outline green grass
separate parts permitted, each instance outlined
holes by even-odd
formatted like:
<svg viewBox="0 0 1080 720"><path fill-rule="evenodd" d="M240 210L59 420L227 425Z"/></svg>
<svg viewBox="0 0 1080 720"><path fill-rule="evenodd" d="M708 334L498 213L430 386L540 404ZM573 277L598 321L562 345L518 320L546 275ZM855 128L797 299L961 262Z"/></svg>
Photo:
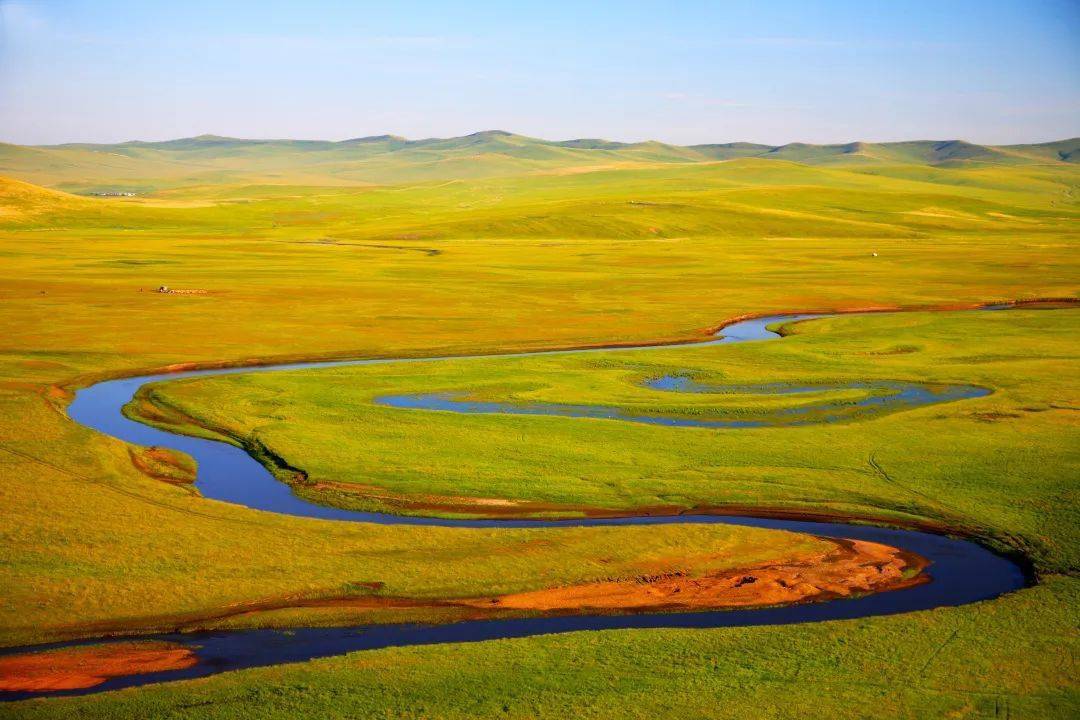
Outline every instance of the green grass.
<svg viewBox="0 0 1080 720"><path fill-rule="evenodd" d="M78 148L79 158L19 151L21 176L77 190L129 181L154 194L126 200L75 197L9 181L0 185L0 615L0 641L7 645L79 634L79 622L117 621L148 628L163 617L278 597L339 594L386 576L396 591L431 597L483 589L538 587L600 576L610 555L627 576L651 561L708 563L698 552L725 548L724 561L749 557L753 537L715 528L551 532L540 545L519 534L352 527L272 516L205 500L137 471L127 447L70 423L62 413L68 389L100 377L177 363L278 357L424 355L703 337L716 323L746 313L888 305L923 306L1078 294L1077 199L1080 172L1067 163L934 165L886 162L815 166L762 159L579 171L560 159L543 173L365 188L290 167L269 172L240 156L232 170L123 159ZM1075 612L1075 563L1075 323L1066 312L846 318L806 326L797 338L758 347L431 365L362 371L370 386L342 385L361 371L327 373L295 390L332 408L392 423L367 440L388 464L334 456L315 417L287 434L266 417L273 447L307 469L350 482L366 473L383 486L627 508L643 502L766 502L796 507L828 506L864 515L947 520L1031 553L1047 584L976 608L802 628L696 633L617 633L381 653L89 699L1 708L6 713L262 712L286 715L428 707L427 715L483 714L507 701L519 716L561 709L556 693L594 715L662 714L663 703L682 702L695 713L783 716L787 711L842 716L822 695L911 717L989 714L995 692L1017 717L1068 716L1074 696ZM586 448L575 420L424 415L370 407L366 393L380 387L477 386L493 396L656 404L630 381L661 369L690 366L720 381L880 377L985 384L998 390L991 398L894 415L868 423L733 436L588 422ZM264 395L278 377L235 378L237 409L228 415L201 397L197 409L243 429L275 406L303 415L308 409ZM897 675L960 628L931 665L933 683ZM401 454L406 432L427 433L432 468ZM556 442L546 463L507 430L512 427ZM193 688L205 689L215 706L167 709ZM772 534L758 553L798 551L804 541ZM481 429L507 456L465 455L479 443ZM149 291L160 285L208 290L203 295L161 295ZM301 613L274 616L280 624L334 620ZM792 701L777 700L777 678L794 678ZM522 165L496 157L501 173ZM487 161L466 158L446 172ZM890 479L868 465L870 451ZM707 398L677 401L686 411ZM487 686L462 669L492 678Z"/></svg>
<svg viewBox="0 0 1080 720"><path fill-rule="evenodd" d="M98 440L87 430L69 422L51 423L55 412L32 395L21 402L4 401L15 413L0 420L0 429L9 440L2 453L5 516L0 545L4 579L3 603L0 607L0 644L12 645L120 631L137 632L204 625L204 619L249 602L372 595L366 583L381 583L378 595L432 599L470 597L674 571L700 573L813 555L828 547L822 541L794 534L725 527L605 528L534 530L407 528L298 519L202 500L182 488L137 473L122 443Z"/></svg>
<svg viewBox="0 0 1080 720"><path fill-rule="evenodd" d="M1080 408L1070 398L1080 397L1079 311L1016 310L1005 312L970 312L840 317L797 324L794 334L779 342L633 352L365 366L196 379L150 386L149 397L236 437L253 438L292 465L306 470L311 483L356 484L359 495L300 487L301 494L335 504L382 510L387 506L365 496L372 488L405 497L434 495L529 500L563 505L624 510L661 505L682 508L735 504L826 511L901 521L928 520L989 537L1035 557L1041 571L1074 573L1080 566L1080 525L1075 480L1080 474ZM371 400L385 394L463 391L482 399L613 405L637 412L690 414L719 410L750 415L808 402L801 394L775 397L665 393L640 386L642 379L688 371L712 383L747 384L778 381L799 384L892 379L974 384L994 390L991 396L908 410L873 419L796 427L719 430L645 425L599 419L455 413L399 409L376 405ZM819 394L840 400L852 391Z"/></svg>

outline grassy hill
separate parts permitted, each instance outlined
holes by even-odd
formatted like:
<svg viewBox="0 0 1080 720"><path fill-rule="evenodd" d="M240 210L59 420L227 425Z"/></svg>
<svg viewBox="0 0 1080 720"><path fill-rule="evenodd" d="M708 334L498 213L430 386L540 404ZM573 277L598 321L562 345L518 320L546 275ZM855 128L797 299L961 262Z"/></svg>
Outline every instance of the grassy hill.
<svg viewBox="0 0 1080 720"><path fill-rule="evenodd" d="M77 217L80 223L90 222L94 218L109 214L109 206L96 200L46 188L11 178L0 176L0 225L50 224L61 221L65 218Z"/></svg>
<svg viewBox="0 0 1080 720"><path fill-rule="evenodd" d="M6 177L0 177L0 216L6 219L54 211L70 207L90 206L92 201Z"/></svg>
<svg viewBox="0 0 1080 720"><path fill-rule="evenodd" d="M0 143L0 174L79 193L126 191L144 193L171 187L228 183L256 183L325 185L366 185L493 177L529 173L565 172L585 169L714 162L743 158L782 160L811 165L878 166L901 164L953 167L1076 163L1080 156L1080 138L1036 145L984 146L958 140L820 145L793 143L780 146L740 143L677 146L653 141L625 143L596 139L550 141L494 130L457 137L413 140L387 135L332 141L239 139L209 135L159 142L136 141L114 144L72 144L28 147Z"/></svg>

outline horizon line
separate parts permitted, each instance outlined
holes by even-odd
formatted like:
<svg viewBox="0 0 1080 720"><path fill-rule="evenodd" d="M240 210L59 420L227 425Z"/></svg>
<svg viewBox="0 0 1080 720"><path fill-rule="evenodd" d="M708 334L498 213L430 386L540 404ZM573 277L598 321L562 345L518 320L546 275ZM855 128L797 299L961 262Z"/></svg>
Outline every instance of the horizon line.
<svg viewBox="0 0 1080 720"><path fill-rule="evenodd" d="M1008 147L1049 144L1080 139L1080 134L1046 140L1038 140L1019 143L991 143L971 141L961 137L947 138L917 138L897 140L852 140L833 142L813 142L794 140L778 144L745 140L723 141L683 144L654 139L636 140L615 140L594 136L581 136L555 140L498 129L489 129L457 135L412 138L392 133L347 137L337 140L321 138L286 137L245 137L208 133L154 140L131 139L114 142L88 141L70 141L55 143L22 143L0 140L0 144L5 144L25 147L48 148L81 145L112 146L135 144L161 144L186 140L213 139L256 143L299 142L341 144L352 142L387 140L398 140L409 143L452 140L485 135L517 137L548 143L562 143L586 141L613 143L623 145L638 145L654 143L675 147L691 148L705 146L750 145L774 148L780 148L795 145L822 146L842 146L862 143L871 144L891 144L932 142L945 143L956 142L993 147Z"/></svg>

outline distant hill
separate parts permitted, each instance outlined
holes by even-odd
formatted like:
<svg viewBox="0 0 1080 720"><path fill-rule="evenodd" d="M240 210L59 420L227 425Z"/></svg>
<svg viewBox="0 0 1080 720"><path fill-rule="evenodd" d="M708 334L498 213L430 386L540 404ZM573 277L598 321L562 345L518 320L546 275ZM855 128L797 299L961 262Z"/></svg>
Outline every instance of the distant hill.
<svg viewBox="0 0 1080 720"><path fill-rule="evenodd" d="M809 165L916 165L944 167L983 165L1059 164L1080 162L1080 138L1040 144L1001 146L978 145L960 140L820 145L797 143L776 146L748 143L709 144L678 146L654 141L627 143L596 139L549 141L492 129L460 137L411 140L389 134L338 141L242 139L208 135L158 142L135 141L112 144L69 144L49 146L0 145L0 174L74 192L146 192L178 186L235 183L329 185L361 185L478 178L541 172L723 161L741 158L775 159Z"/></svg>

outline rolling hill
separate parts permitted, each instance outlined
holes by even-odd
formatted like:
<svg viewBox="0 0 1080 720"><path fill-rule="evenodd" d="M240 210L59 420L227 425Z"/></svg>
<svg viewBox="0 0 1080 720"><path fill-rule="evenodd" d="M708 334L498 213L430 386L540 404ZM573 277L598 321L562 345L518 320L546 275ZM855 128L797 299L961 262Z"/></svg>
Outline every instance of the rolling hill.
<svg viewBox="0 0 1080 720"><path fill-rule="evenodd" d="M533 173L567 172L595 169L713 162L744 158L788 161L802 164L879 167L911 164L932 167L1059 164L1080 162L1080 138L1031 145L985 146L958 140L820 145L794 143L778 146L744 143L679 146L654 141L627 143L596 139L550 141L494 130L459 137L410 140L389 134L338 141L241 139L209 135L158 142L135 141L113 144L69 144L49 146L0 145L0 174L75 193L122 192L146 193L173 187L217 184L366 185L481 178Z"/></svg>
<svg viewBox="0 0 1080 720"><path fill-rule="evenodd" d="M91 200L66 193L49 189L11 178L0 176L0 219L6 222L17 222L39 217L52 217L72 212L92 212L97 210L97 205Z"/></svg>

